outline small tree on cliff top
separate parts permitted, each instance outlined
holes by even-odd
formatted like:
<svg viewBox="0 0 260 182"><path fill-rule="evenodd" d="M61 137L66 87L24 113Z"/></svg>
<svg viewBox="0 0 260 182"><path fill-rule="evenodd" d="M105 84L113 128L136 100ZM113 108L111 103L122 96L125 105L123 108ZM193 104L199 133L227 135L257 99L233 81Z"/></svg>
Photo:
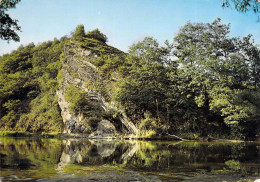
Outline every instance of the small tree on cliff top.
<svg viewBox="0 0 260 182"><path fill-rule="evenodd" d="M86 37L95 39L105 43L107 42L107 36L101 32L100 31L99 29L94 29L96 30L91 31L86 34Z"/></svg>
<svg viewBox="0 0 260 182"><path fill-rule="evenodd" d="M84 25L81 24L77 26L73 34L73 38L77 40L82 40L85 36L85 34Z"/></svg>

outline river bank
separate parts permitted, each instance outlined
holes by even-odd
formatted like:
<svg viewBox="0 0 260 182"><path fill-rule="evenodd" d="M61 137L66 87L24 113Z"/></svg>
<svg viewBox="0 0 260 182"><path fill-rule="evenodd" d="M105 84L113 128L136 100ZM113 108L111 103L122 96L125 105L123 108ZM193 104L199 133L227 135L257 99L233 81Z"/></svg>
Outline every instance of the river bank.
<svg viewBox="0 0 260 182"><path fill-rule="evenodd" d="M135 136L136 135L126 135L106 136L92 136L84 134L72 134L64 133L44 132L38 132L34 133L30 132L12 131L0 131L0 136L13 137L26 137L43 138L47 138L68 139L79 138L86 139L107 139L111 140L115 139L134 140L155 141L190 141L211 142L249 142L249 141L234 139L217 138L209 137L204 137L188 138L188 139L176 137L167 136L155 137L151 138ZM251 140L254 141L260 141L258 140Z"/></svg>

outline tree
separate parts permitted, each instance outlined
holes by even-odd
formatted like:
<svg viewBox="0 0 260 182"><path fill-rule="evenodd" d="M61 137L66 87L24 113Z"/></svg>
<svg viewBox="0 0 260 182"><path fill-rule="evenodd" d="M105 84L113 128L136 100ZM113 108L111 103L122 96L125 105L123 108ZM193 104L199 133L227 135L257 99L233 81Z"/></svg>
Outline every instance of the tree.
<svg viewBox="0 0 260 182"><path fill-rule="evenodd" d="M254 41L250 38L252 38L252 35L248 35L247 37L244 37L242 43L240 43L241 47L244 51L245 56L243 57L246 57L246 62L248 63L249 71L250 82L253 86L256 92L260 87L260 48L254 45Z"/></svg>
<svg viewBox="0 0 260 182"><path fill-rule="evenodd" d="M0 57L0 128L4 129L27 131L57 131L61 129L62 123L56 95L57 85L58 87L57 76L58 72L61 68L60 56L64 49L64 44L66 40L62 41L48 41L36 46L32 43L25 46L21 46L10 54L6 54Z"/></svg>
<svg viewBox="0 0 260 182"><path fill-rule="evenodd" d="M84 40L82 39L86 36L85 35L84 25L81 24L77 26L73 34L73 38L77 40Z"/></svg>
<svg viewBox="0 0 260 182"><path fill-rule="evenodd" d="M223 0L223 2L222 6L225 7L231 7L232 5L231 6L230 1L233 5L234 4L236 10L243 13L247 12L251 10L255 12L256 14L259 10L260 3L259 0Z"/></svg>
<svg viewBox="0 0 260 182"><path fill-rule="evenodd" d="M108 42L107 41L107 36L101 32L100 31L99 29L94 29L96 30L91 31L86 34L86 37L95 39L100 41L104 43Z"/></svg>
<svg viewBox="0 0 260 182"><path fill-rule="evenodd" d="M151 37L145 37L144 40L130 46L129 51L130 54L136 56L141 59L152 62L157 63L169 63L170 61L170 47L167 41L164 43L166 43L166 47L163 47L159 46L159 44L157 40Z"/></svg>
<svg viewBox="0 0 260 182"><path fill-rule="evenodd" d="M19 0L4 0L0 1L0 38L9 42L10 40L19 41L20 39L20 38L16 32L16 31L20 31L20 26L18 26L18 20L12 19L6 12L8 9L15 8L16 4L21 1Z"/></svg>
<svg viewBox="0 0 260 182"><path fill-rule="evenodd" d="M113 97L114 100L118 105L130 118L135 124L139 125L140 129L147 134L146 132L158 133L160 134L165 131L168 126L167 119L167 94L169 90L169 79L168 75L169 69L160 63L156 63L147 60L139 59L136 56L128 55L123 63L126 66L121 66L117 70L127 71L123 73L123 79L119 79L121 80L116 83L116 90ZM143 124L144 126L150 125L151 126L142 128Z"/></svg>
<svg viewBox="0 0 260 182"><path fill-rule="evenodd" d="M220 115L219 119L213 119L216 121L213 125L218 125L224 122L237 132L244 121L250 121L252 116L250 109L245 105L238 104L235 100L237 94L238 94L245 90L252 91L252 89L257 90L259 87L259 63L259 50L254 44L251 35L243 38L230 38L228 37L230 26L221 24L221 20L218 19L210 24L198 23L188 23L181 28L178 35L173 39L175 40L174 45L175 50L174 53L179 59L178 60L180 67L178 70L178 76L179 84L181 89L180 92L186 94L189 98L194 100L201 111L200 112L205 119L205 124L210 123L212 119Z"/></svg>

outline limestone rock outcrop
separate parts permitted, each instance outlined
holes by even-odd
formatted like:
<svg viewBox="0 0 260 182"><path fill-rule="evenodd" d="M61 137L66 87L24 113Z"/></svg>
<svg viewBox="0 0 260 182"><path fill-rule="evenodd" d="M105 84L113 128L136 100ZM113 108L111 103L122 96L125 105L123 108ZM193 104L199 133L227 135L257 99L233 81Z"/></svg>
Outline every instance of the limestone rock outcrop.
<svg viewBox="0 0 260 182"><path fill-rule="evenodd" d="M112 123L107 120L103 120L98 123L97 130L89 135L89 137L101 138L108 137L114 137L117 132L116 133L116 129L115 127Z"/></svg>
<svg viewBox="0 0 260 182"><path fill-rule="evenodd" d="M111 109L116 110L118 109L112 104L114 103L109 103L102 94L95 90L92 90L85 86L86 82L102 84L106 85L113 86L112 83L103 82L104 78L97 74L98 68L87 60L94 59L98 57L98 55L86 49L80 48L76 45L71 42L70 44L65 46L64 50L65 60L63 63L62 70L64 77L56 93L58 97L58 102L61 109L61 114L63 119L64 127L64 133L87 134L86 135L90 134L90 130L81 122L85 119L82 114L76 114L69 110L70 103L66 101L65 97L66 91L66 85L73 85L78 88L87 93L91 99L97 103L106 111ZM111 137L115 135L116 131L115 127L108 121L102 120L98 125L98 129L90 136L95 137ZM137 135L139 131L133 123L129 121L126 115L123 112L119 117L122 123L128 131L128 133L132 134ZM108 90L106 95L111 95Z"/></svg>

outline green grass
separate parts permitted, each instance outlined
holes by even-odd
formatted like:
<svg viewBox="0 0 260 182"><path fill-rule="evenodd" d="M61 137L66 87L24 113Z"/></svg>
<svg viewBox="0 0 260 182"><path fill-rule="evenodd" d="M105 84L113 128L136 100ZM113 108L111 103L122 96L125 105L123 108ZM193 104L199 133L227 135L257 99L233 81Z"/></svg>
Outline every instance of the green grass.
<svg viewBox="0 0 260 182"><path fill-rule="evenodd" d="M0 131L0 136L6 136L19 137L23 137L32 136L33 134L34 133L27 132L13 131Z"/></svg>
<svg viewBox="0 0 260 182"><path fill-rule="evenodd" d="M42 132L41 135L42 137L49 138L53 138L61 136L61 133L55 132Z"/></svg>
<svg viewBox="0 0 260 182"><path fill-rule="evenodd" d="M55 132L49 132L35 133L29 132L13 131L0 131L0 136L4 136L17 137L33 137L35 136L47 138L53 138L58 137L62 134L61 133Z"/></svg>

